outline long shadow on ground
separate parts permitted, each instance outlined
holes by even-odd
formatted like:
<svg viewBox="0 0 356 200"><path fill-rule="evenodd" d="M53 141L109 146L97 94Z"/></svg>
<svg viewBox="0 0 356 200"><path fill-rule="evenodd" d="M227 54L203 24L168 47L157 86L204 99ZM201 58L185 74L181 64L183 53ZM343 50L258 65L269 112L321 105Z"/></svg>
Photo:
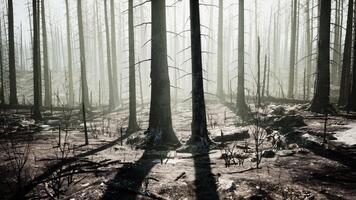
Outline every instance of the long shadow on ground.
<svg viewBox="0 0 356 200"><path fill-rule="evenodd" d="M115 177L110 181L108 186L104 194L102 199L106 200L119 199L117 198L128 200L135 200L138 194L137 192L145 192L140 190L143 183L147 177L147 176L152 169L158 162L153 162L156 160L166 156L162 154L160 155L152 155L149 150L146 150L138 161L133 165L128 164L121 167Z"/></svg>
<svg viewBox="0 0 356 200"><path fill-rule="evenodd" d="M198 156L197 155L193 156L194 158L195 180L194 182L195 186L196 199L199 200L215 200L219 199L219 194L218 196L217 189L216 180L217 176L212 173L211 164L210 158L208 153L205 153Z"/></svg>

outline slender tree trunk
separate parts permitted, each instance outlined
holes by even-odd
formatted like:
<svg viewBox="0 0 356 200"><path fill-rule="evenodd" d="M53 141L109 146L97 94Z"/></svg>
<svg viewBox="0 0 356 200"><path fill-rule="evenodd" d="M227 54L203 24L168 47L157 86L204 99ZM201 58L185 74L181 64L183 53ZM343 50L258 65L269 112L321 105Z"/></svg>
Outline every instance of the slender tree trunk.
<svg viewBox="0 0 356 200"><path fill-rule="evenodd" d="M292 18L291 29L291 44L290 53L289 72L289 79L288 94L288 98L294 98L294 78L295 74L294 73L295 69L295 65L296 41L296 32L297 8L297 0L293 0L292 3L292 13L291 20Z"/></svg>
<svg viewBox="0 0 356 200"><path fill-rule="evenodd" d="M356 111L356 63L355 59L356 53L356 30L354 33L354 41L353 55L354 61L352 65L352 85L351 90L349 96L348 104L347 109L348 110ZM356 24L356 19L354 22L354 28Z"/></svg>
<svg viewBox="0 0 356 200"><path fill-rule="evenodd" d="M82 99L81 97L82 103L87 110L89 105L88 90L87 82L86 69L86 65L85 50L85 46L83 29L82 10L82 5L81 7L82 1L83 0L78 0L77 3L77 10L79 37L80 56L81 76L81 83Z"/></svg>
<svg viewBox="0 0 356 200"><path fill-rule="evenodd" d="M333 43L334 43L332 53L333 56L331 68L331 83L332 85L336 85L337 83L337 73L340 63L338 63L339 59L339 56L341 52L338 52L339 46L340 28L339 30L340 22L340 5L339 1L341 0L337 0L335 1L336 9L335 13L334 36Z"/></svg>
<svg viewBox="0 0 356 200"><path fill-rule="evenodd" d="M128 132L131 133L136 131L140 129L139 128L137 124L136 107L136 85L135 64L135 55L134 32L133 11L133 0L129 0L128 3L128 7L129 15L128 13L129 29L129 34L128 32L129 38L129 121Z"/></svg>
<svg viewBox="0 0 356 200"><path fill-rule="evenodd" d="M316 90L310 109L312 112L323 113L327 113L329 108L330 84L330 30L331 8L331 0L321 0L320 3L320 18L319 16L320 24L319 32L318 51L317 76L316 86Z"/></svg>
<svg viewBox="0 0 356 200"><path fill-rule="evenodd" d="M40 16L41 8L40 3L41 5L41 0L38 0L37 3L37 26L39 30L38 31L39 36L38 39L38 51L39 53L37 54L39 62L38 78L39 84L39 88L38 86L39 92L39 105L41 106L43 105L42 100L42 74L41 57L41 46L40 28Z"/></svg>
<svg viewBox="0 0 356 200"><path fill-rule="evenodd" d="M74 92L73 79L72 60L72 51L71 36L71 32L70 15L69 4L68 0L65 0L66 10L66 24L67 30L66 28L67 38L67 46L68 64L67 62L68 68L68 87L69 99L68 104L69 106L73 106L74 104Z"/></svg>
<svg viewBox="0 0 356 200"><path fill-rule="evenodd" d="M245 99L245 78L244 73L245 75L244 58L245 47L244 40L245 42L244 31L244 4L244 0L239 0L239 5L238 34L238 82L237 95L237 99L236 104L238 113L241 115L245 115L248 110L248 108Z"/></svg>
<svg viewBox="0 0 356 200"><path fill-rule="evenodd" d="M111 63L110 38L108 20L107 5L107 1L109 0L104 0L105 21L106 36L107 50L107 68L108 72L109 88L109 108L110 110L114 109L115 105L113 91L113 81L112 76L113 78Z"/></svg>
<svg viewBox="0 0 356 200"><path fill-rule="evenodd" d="M117 105L118 105L119 102L117 101L119 100L118 95L118 79L117 60L116 39L116 29L115 10L115 5L114 0L110 0L111 26L111 39L112 57L112 68L113 76L112 74L113 88L113 92L114 104Z"/></svg>
<svg viewBox="0 0 356 200"><path fill-rule="evenodd" d="M40 70L40 62L38 54L40 53L39 50L40 50L39 45L40 45L39 40L40 35L39 30L38 18L37 15L39 15L38 11L37 0L32 0L33 10L33 31L34 35L33 42L33 74L34 88L33 86L34 94L34 101L33 116L35 120L39 120L43 117L41 117L40 106L40 89L39 91L40 84L38 76Z"/></svg>
<svg viewBox="0 0 356 200"><path fill-rule="evenodd" d="M349 0L348 10L347 19L347 23L345 40L344 51L342 66L341 78L340 87L340 91L339 95L338 104L340 106L344 106L348 104L349 91L350 85L350 77L351 55L352 43L349 41L352 41L352 32L353 10L353 4L354 6L353 0Z"/></svg>
<svg viewBox="0 0 356 200"><path fill-rule="evenodd" d="M43 51L44 77L45 97L44 102L44 106L46 106L48 107L52 105L51 99L52 100L50 92L50 88L49 69L48 55L47 36L46 22L45 11L45 0L41 0L41 9L42 21L42 25Z"/></svg>
<svg viewBox="0 0 356 200"><path fill-rule="evenodd" d="M261 96L263 99L265 95L266 83L267 69L267 65L268 59L266 54L265 57L264 69L263 73L262 88L262 92Z"/></svg>
<svg viewBox="0 0 356 200"><path fill-rule="evenodd" d="M152 25L151 58L151 99L149 123L148 131L152 133L161 133L161 143L167 143L174 144L179 143L179 141L173 130L172 124L170 92L170 83L168 70L167 53L166 23L166 17L165 0L156 0L151 2Z"/></svg>
<svg viewBox="0 0 356 200"><path fill-rule="evenodd" d="M8 56L9 62L9 74L10 92L10 96L9 101L10 105L17 105L18 103L17 95L16 76L15 49L15 45L14 38L15 40L14 33L14 25L13 6L13 0L8 0L8 32L9 52L9 58Z"/></svg>
<svg viewBox="0 0 356 200"><path fill-rule="evenodd" d="M5 104L4 85L4 70L3 55L3 51L2 34L2 28L1 17L0 19L0 85L1 83L0 90L0 104Z"/></svg>
<svg viewBox="0 0 356 200"><path fill-rule="evenodd" d="M223 80L223 19L223 0L219 0L219 10L218 29L218 56L217 61L218 59L217 68L218 66L217 73L217 96L222 100L224 99Z"/></svg>
<svg viewBox="0 0 356 200"><path fill-rule="evenodd" d="M261 47L260 42L260 38L258 37L257 54L257 107L260 107L261 105L261 77L260 79L261 73L260 56Z"/></svg>
<svg viewBox="0 0 356 200"><path fill-rule="evenodd" d="M309 12L310 14L309 8L310 10L310 5L309 0L306 0L306 24L306 35L307 57L306 76L306 99L308 100L310 99L311 81L312 60L313 56L312 55L312 38L311 31L312 25L310 16Z"/></svg>
<svg viewBox="0 0 356 200"><path fill-rule="evenodd" d="M192 130L192 134L190 142L194 144L194 143L203 144L203 146L208 147L211 142L208 136L206 116L206 112L204 94L203 77L203 73L201 51L201 41L200 20L199 1L194 0L190 0L190 4L191 40L192 69L192 122L191 126Z"/></svg>
<svg viewBox="0 0 356 200"><path fill-rule="evenodd" d="M99 71L101 83L102 86L104 85L108 85L106 83L105 77L104 62L104 56L103 52L104 52L102 32L102 29L100 21L98 9L99 5L98 4L98 0L95 1L96 15L96 22L97 28L98 34L97 32L98 48L98 54L99 66L103 66L99 68L100 71ZM105 87L102 87L102 89L100 94L98 95L105 96L106 96L105 90L103 88Z"/></svg>

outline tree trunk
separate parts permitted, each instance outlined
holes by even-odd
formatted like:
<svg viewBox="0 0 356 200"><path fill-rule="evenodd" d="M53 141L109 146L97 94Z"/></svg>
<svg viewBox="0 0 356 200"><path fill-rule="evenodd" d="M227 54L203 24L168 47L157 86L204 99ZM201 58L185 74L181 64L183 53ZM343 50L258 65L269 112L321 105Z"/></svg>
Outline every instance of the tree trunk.
<svg viewBox="0 0 356 200"><path fill-rule="evenodd" d="M151 57L151 99L149 123L148 131L152 133L161 133L161 143L166 143L174 144L179 143L179 141L173 130L172 124L171 111L170 88L170 83L168 70L167 55L166 21L165 0L156 0L151 2L152 26Z"/></svg>
<svg viewBox="0 0 356 200"><path fill-rule="evenodd" d="M354 60L352 67L352 81L351 94L349 95L348 106L347 105L348 110L356 111L356 63L355 59ZM353 54L353 58L354 58L356 58L356 30L354 33L354 43ZM356 24L356 19L354 22L354 27Z"/></svg>
<svg viewBox="0 0 356 200"><path fill-rule="evenodd" d="M5 104L4 85L4 70L3 55L3 51L2 34L2 28L1 17L0 19L0 85L1 83L0 90L0 104Z"/></svg>
<svg viewBox="0 0 356 200"><path fill-rule="evenodd" d="M105 20L106 37L107 49L107 53L106 51L107 57L107 67L108 71L109 89L109 110L110 110L114 109L115 105L114 99L113 88L113 81L112 77L113 77L111 65L110 40L109 27L108 22L107 3L108 0L104 0L104 4Z"/></svg>
<svg viewBox="0 0 356 200"><path fill-rule="evenodd" d="M81 6L82 0L78 0L77 3L77 10L79 37L80 56L81 76L81 83L82 99L81 97L82 103L87 110L89 105L88 90L86 73L86 67L85 48L84 38L83 27L82 14L82 10Z"/></svg>
<svg viewBox="0 0 356 200"><path fill-rule="evenodd" d="M34 36L33 43L33 77L34 85L33 89L34 93L34 101L33 116L35 120L39 120L43 117L41 117L40 106L40 89L39 91L40 84L38 76L40 70L40 62L38 54L40 53L39 50L40 50L39 45L40 45L39 40L40 35L39 31L38 16L36 15L39 15L38 11L37 0L32 0L33 10L33 38Z"/></svg>
<svg viewBox="0 0 356 200"><path fill-rule="evenodd" d="M307 57L306 76L306 99L309 100L310 98L311 82L312 60L313 56L312 55L312 40L311 29L312 25L310 16L309 12L310 6L309 0L306 0L306 23L306 35Z"/></svg>
<svg viewBox="0 0 356 200"><path fill-rule="evenodd" d="M43 51L44 77L45 97L44 101L44 105L48 107L52 105L51 99L52 100L50 92L50 88L49 69L48 55L47 36L46 22L45 11L45 0L41 0L41 5L42 25Z"/></svg>
<svg viewBox="0 0 356 200"><path fill-rule="evenodd" d="M329 108L330 84L330 30L331 8L331 0L324 0L320 2L320 18L319 16L320 24L319 30L318 53L317 69L316 86L316 90L311 105L310 109L312 112L323 113L327 113Z"/></svg>
<svg viewBox="0 0 356 200"><path fill-rule="evenodd" d="M350 84L350 76L351 60L351 56L352 42L351 44L352 38L352 31L353 11L353 0L349 0L348 10L347 19L346 35L345 38L344 51L342 69L341 75L340 90L338 102L339 107L340 106L344 106L348 104L348 100Z"/></svg>
<svg viewBox="0 0 356 200"><path fill-rule="evenodd" d="M217 68L218 66L217 73L217 96L222 100L224 99L223 80L223 0L219 0L219 8L218 35L218 56L217 61L218 59Z"/></svg>
<svg viewBox="0 0 356 200"><path fill-rule="evenodd" d="M14 38L15 40L14 33L14 25L13 6L13 0L8 0L8 32L9 52L9 74L10 92L10 96L9 101L10 105L17 105L18 103L17 95L16 76L15 49L15 45Z"/></svg>
<svg viewBox="0 0 356 200"><path fill-rule="evenodd" d="M260 107L261 105L261 76L260 78L261 74L260 55L261 47L260 43L260 39L258 36L257 55L257 96L256 94L257 98L257 107Z"/></svg>
<svg viewBox="0 0 356 200"><path fill-rule="evenodd" d="M338 63L339 59L339 56L341 52L338 52L339 46L340 45L339 42L340 28L339 30L340 22L340 5L339 1L341 0L336 0L335 2L336 6L334 28L334 36L333 43L334 43L332 52L333 55L331 73L331 83L332 85L336 85L337 83L337 73L340 63Z"/></svg>
<svg viewBox="0 0 356 200"><path fill-rule="evenodd" d="M128 3L128 8L129 14L128 12L129 32L128 34L129 38L129 119L128 132L131 133L136 131L139 130L139 126L137 125L136 106L136 85L135 64L135 53L134 32L133 11L133 0L129 0Z"/></svg>
<svg viewBox="0 0 356 200"><path fill-rule="evenodd" d="M295 62L296 44L296 28L297 22L296 24L297 16L297 0L293 0L292 3L292 13L291 17L292 21L291 26L291 44L290 53L289 72L289 77L288 94L288 98L294 98L294 78Z"/></svg>
<svg viewBox="0 0 356 200"><path fill-rule="evenodd" d="M206 112L204 95L203 78L202 60L201 51L201 41L200 20L199 1L194 0L190 0L190 6L191 38L191 44L192 66L192 121L191 128L192 134L190 140L191 144L199 144L205 147L209 146L211 142L208 136L206 116Z"/></svg>
<svg viewBox="0 0 356 200"><path fill-rule="evenodd" d="M113 94L114 104L117 105L118 105L118 99L119 101L118 94L118 79L117 60L116 39L116 29L115 10L115 5L114 0L110 0L110 5L111 23L111 37L112 61L112 68L113 76L112 74L113 88Z"/></svg>
<svg viewBox="0 0 356 200"><path fill-rule="evenodd" d="M67 32L66 30L67 36L67 47L68 61L67 66L68 64L68 88L69 98L68 104L69 106L73 106L74 104L74 91L73 80L72 61L72 50L71 37L71 33L70 26L71 28L70 19L70 13L68 0L65 0L66 10L66 20Z"/></svg>
<svg viewBox="0 0 356 200"><path fill-rule="evenodd" d="M244 34L244 0L239 0L239 9L238 30L238 82L237 95L237 99L236 104L238 113L243 116L244 115L245 115L248 110L248 108L245 99L245 78L244 74L245 74L244 62L245 64L244 57L245 48L244 43L245 39Z"/></svg>

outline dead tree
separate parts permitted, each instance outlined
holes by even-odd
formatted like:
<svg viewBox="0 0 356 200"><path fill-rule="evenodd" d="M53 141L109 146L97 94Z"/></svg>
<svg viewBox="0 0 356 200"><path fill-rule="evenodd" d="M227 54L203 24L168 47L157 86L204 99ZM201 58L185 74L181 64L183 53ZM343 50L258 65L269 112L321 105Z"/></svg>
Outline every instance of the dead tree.
<svg viewBox="0 0 356 200"><path fill-rule="evenodd" d="M318 52L316 89L310 108L312 112L322 113L326 113L329 111L330 101L329 103L330 91L330 32L331 7L331 0L324 0L320 2L320 15L319 19L320 23L319 31Z"/></svg>
<svg viewBox="0 0 356 200"><path fill-rule="evenodd" d="M166 17L165 0L156 0L151 2L152 27L151 54L151 100L148 132L161 134L161 143L170 144L177 144L179 141L173 130L172 124L171 109L170 87L170 83L168 70L167 53L166 21Z"/></svg>
<svg viewBox="0 0 356 200"><path fill-rule="evenodd" d="M128 8L129 34L129 87L129 119L128 132L131 133L136 131L140 129L137 123L136 108L136 88L135 61L135 55L134 32L133 11L133 0L129 0L128 3Z"/></svg>
<svg viewBox="0 0 356 200"><path fill-rule="evenodd" d="M10 96L9 101L10 105L17 105L18 103L17 94L16 77L15 48L15 44L14 39L15 41L14 32L14 25L13 6L13 0L8 0L8 36L9 54L9 58L8 56L9 62L9 79L10 87L9 85Z"/></svg>
<svg viewBox="0 0 356 200"><path fill-rule="evenodd" d="M113 88L113 92L114 104L117 105L118 105L118 99L119 101L118 92L118 79L117 60L116 41L116 29L115 10L115 5L114 0L110 0L110 5L111 23L111 41L112 59L112 68L113 76L112 74Z"/></svg>
<svg viewBox="0 0 356 200"><path fill-rule="evenodd" d="M218 56L217 61L218 59L217 68L217 96L222 100L224 99L223 80L223 0L219 0L219 9L218 28Z"/></svg>
<svg viewBox="0 0 356 200"><path fill-rule="evenodd" d="M110 41L110 36L108 20L107 5L107 0L104 0L104 4L105 20L106 37L107 49L106 53L107 57L107 68L108 72L109 88L109 110L110 110L114 109L115 105L113 90L113 81L112 77L113 77L111 64L111 60Z"/></svg>
<svg viewBox="0 0 356 200"><path fill-rule="evenodd" d="M66 28L67 38L67 56L68 64L67 62L68 68L68 104L69 106L73 106L74 104L74 96L73 79L72 60L72 49L71 38L71 34L70 13L68 0L65 0L66 10L66 24L67 30Z"/></svg>
<svg viewBox="0 0 356 200"><path fill-rule="evenodd" d="M45 97L44 102L44 106L46 106L48 107L52 105L52 100L50 92L50 88L49 69L48 53L47 38L47 30L46 25L45 6L45 0L41 0L41 5L42 25L42 35L43 43L42 41L43 49L43 61L44 77Z"/></svg>
<svg viewBox="0 0 356 200"><path fill-rule="evenodd" d="M38 11L37 0L32 0L33 10L33 76L34 88L33 86L34 97L33 118L36 120L41 120L42 116L41 117L40 106L40 89L39 91L40 84L38 76L40 70L41 70L40 66L40 62L38 54L40 54L40 50L39 45L40 45L39 40L40 35L39 30L38 16L36 15L39 15Z"/></svg>
<svg viewBox="0 0 356 200"><path fill-rule="evenodd" d="M258 36L257 55L257 97L256 95L257 101L257 107L260 107L261 105L261 76L260 78L261 74L260 55L261 47L260 43L260 39Z"/></svg>

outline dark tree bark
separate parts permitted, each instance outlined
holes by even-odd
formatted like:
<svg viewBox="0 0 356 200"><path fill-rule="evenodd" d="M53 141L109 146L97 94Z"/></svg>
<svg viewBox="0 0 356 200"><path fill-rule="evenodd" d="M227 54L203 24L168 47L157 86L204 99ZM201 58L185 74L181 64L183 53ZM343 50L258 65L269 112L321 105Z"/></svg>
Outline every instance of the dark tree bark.
<svg viewBox="0 0 356 200"><path fill-rule="evenodd" d="M8 33L9 53L9 74L10 92L10 96L9 101L10 105L17 105L18 103L17 94L16 77L15 48L15 44L14 39L15 41L14 32L14 25L13 6L13 0L8 0Z"/></svg>
<svg viewBox="0 0 356 200"><path fill-rule="evenodd" d="M133 0L129 0L128 3L128 8L129 14L128 12L129 30L129 119L128 132L131 133L136 131L140 129L137 123L136 110L136 88L135 61L135 55L134 32L133 11Z"/></svg>
<svg viewBox="0 0 356 200"><path fill-rule="evenodd" d="M43 43L42 41L43 49L43 55L44 81L45 93L44 106L46 106L48 107L52 105L52 98L50 92L50 88L49 69L48 53L47 38L47 30L46 26L45 7L45 0L41 0L41 5L42 25L42 33Z"/></svg>
<svg viewBox="0 0 356 200"><path fill-rule="evenodd" d="M89 104L88 91L87 81L86 72L86 65L85 50L85 46L83 29L82 10L81 6L82 0L78 0L77 3L77 12L78 22L79 38L80 56L81 76L81 83L82 99L82 104L85 104L84 108L88 109Z"/></svg>
<svg viewBox="0 0 356 200"><path fill-rule="evenodd" d="M190 10L191 32L191 44L192 66L192 122L191 126L192 130L192 134L190 140L190 144L198 144L207 147L211 144L211 140L209 139L208 134L206 120L206 112L204 95L203 78L202 60L201 51L201 39L200 20L199 1L194 0L190 0Z"/></svg>
<svg viewBox="0 0 356 200"><path fill-rule="evenodd" d="M309 0L306 0L306 6L305 10L306 14L306 37L307 57L306 76L306 92L305 90L306 95L306 99L308 100L310 99L311 81L312 63L312 41L311 26L312 28L310 14L309 8L310 10L310 5Z"/></svg>
<svg viewBox="0 0 356 200"><path fill-rule="evenodd" d="M311 104L310 111L320 113L325 113L329 112L330 104L329 105L330 87L330 31L331 9L331 0L324 0L320 2L320 18L319 16L320 24L319 30L318 53L317 69L316 86L316 90Z"/></svg>
<svg viewBox="0 0 356 200"><path fill-rule="evenodd" d="M72 52L71 35L71 31L70 26L71 28L70 19L70 13L68 0L65 0L66 10L66 20L67 32L66 30L67 36L67 44L68 64L67 62L68 68L68 88L69 100L68 104L69 106L73 106L74 104L74 91L73 80L72 61Z"/></svg>
<svg viewBox="0 0 356 200"><path fill-rule="evenodd" d="M356 111L356 63L354 60L352 67L352 81L351 94L349 95L348 106L346 107L348 107L347 111L348 110ZM353 54L353 58L356 58L356 30L354 33L354 43ZM354 25L356 25L356 19L354 22Z"/></svg>
<svg viewBox="0 0 356 200"><path fill-rule="evenodd" d="M350 87L350 77L351 59L351 55L352 43L349 41L352 41L352 30L353 12L353 7L354 5L353 0L349 0L348 10L347 19L347 23L345 40L344 51L342 68L340 84L340 91L339 95L338 104L340 106L344 106L348 104L349 91Z"/></svg>
<svg viewBox="0 0 356 200"><path fill-rule="evenodd" d="M335 9L336 9L335 13L334 36L333 43L334 43L332 52L333 56L332 60L331 77L331 83L332 85L336 85L338 81L337 80L338 75L337 74L339 67L340 63L339 62L340 53L342 53L338 51L339 47L340 43L339 45L340 29L339 30L340 22L340 18L341 8L339 7L340 5L340 0L335 0Z"/></svg>
<svg viewBox="0 0 356 200"><path fill-rule="evenodd" d="M108 71L109 89L109 108L110 110L114 109L115 105L113 90L113 81L112 76L113 78L111 63L112 62L111 60L110 37L108 19L107 4L107 0L104 0L105 21L106 36L107 50L106 55L107 53L107 67Z"/></svg>
<svg viewBox="0 0 356 200"><path fill-rule="evenodd" d="M223 0L219 0L219 10L218 29L218 56L217 61L218 59L217 68L217 95L222 101L224 97L223 82Z"/></svg>
<svg viewBox="0 0 356 200"><path fill-rule="evenodd" d="M260 37L258 37L257 54L257 96L256 94L257 98L257 107L260 107L261 105L261 69L260 58L261 46L260 41Z"/></svg>
<svg viewBox="0 0 356 200"><path fill-rule="evenodd" d="M37 0L32 0L33 10L33 61L33 77L34 85L33 89L34 91L34 99L33 118L36 120L41 120L42 116L41 117L40 106L40 89L39 91L40 84L38 76L40 70L41 70L40 66L40 62L38 54L40 54L40 50L39 45L40 47L39 39L40 35L39 30L38 15L39 15L38 11Z"/></svg>
<svg viewBox="0 0 356 200"><path fill-rule="evenodd" d="M245 75L244 58L244 50L245 52L244 43L245 39L244 34L244 0L239 0L239 10L238 31L238 78L237 99L236 103L237 107L237 110L240 115L245 115L248 110L248 108L245 99L245 78L244 73Z"/></svg>
<svg viewBox="0 0 356 200"><path fill-rule="evenodd" d="M118 94L118 79L117 60L116 39L116 33L115 6L114 0L110 0L110 5L111 23L111 37L112 61L112 68L113 76L112 74L113 88L113 92L114 104L117 105L119 104L118 99L119 101Z"/></svg>
<svg viewBox="0 0 356 200"><path fill-rule="evenodd" d="M4 85L4 70L3 55L3 51L2 34L2 28L1 17L0 19L0 85L1 83L0 90L0 104L5 104Z"/></svg>
<svg viewBox="0 0 356 200"><path fill-rule="evenodd" d="M295 74L294 72L295 68L295 64L296 46L296 37L297 29L296 31L297 23L297 0L293 0L292 5L292 12L293 10L291 17L292 17L291 30L291 41L290 54L289 73L289 77L288 94L288 98L294 98L294 78Z"/></svg>
<svg viewBox="0 0 356 200"><path fill-rule="evenodd" d="M170 144L177 144L179 141L173 130L172 124L171 109L170 87L170 83L168 70L167 53L166 23L165 0L155 0L151 2L152 26L151 57L152 55L151 62L151 100L148 132L161 134L161 143Z"/></svg>

